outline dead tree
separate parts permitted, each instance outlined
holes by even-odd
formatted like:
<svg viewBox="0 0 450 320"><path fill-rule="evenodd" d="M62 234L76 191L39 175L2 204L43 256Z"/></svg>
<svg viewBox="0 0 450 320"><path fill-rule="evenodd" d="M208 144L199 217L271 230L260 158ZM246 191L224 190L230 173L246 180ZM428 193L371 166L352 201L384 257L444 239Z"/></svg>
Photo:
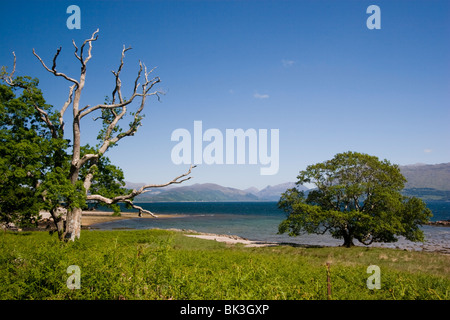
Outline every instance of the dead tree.
<svg viewBox="0 0 450 320"><path fill-rule="evenodd" d="M80 171L83 166L90 165L89 172L84 178L83 184L87 200L93 200L107 204L126 203L139 210L139 214L146 213L156 217L152 212L134 204L132 200L135 196L145 193L151 188L157 188L180 183L190 179L191 170L196 166L191 166L187 172L163 184L148 184L137 190L134 190L128 194L110 198L97 194L90 194L91 182L93 175L91 171L94 167L97 159L107 152L110 146L114 145L124 138L134 135L141 125L141 115L148 97L155 96L159 99L161 92L153 89L160 81L159 76L151 77L154 68L148 71L146 66L140 61L132 92L128 99L124 99L120 76L124 63L125 53L132 48L123 46L119 67L116 71L112 71L115 81L111 101L103 104L80 106L80 99L85 84L87 64L92 57L92 43L98 39L98 28L90 38L85 40L79 49L73 40L75 58L81 63L81 71L78 80L57 70L56 65L57 59L61 51L61 47L57 49L52 62L52 66L49 68L33 48L33 53L45 69L57 77L61 77L71 83L66 101L59 112L60 132L64 132L64 114L71 106L73 114L72 131L73 129L72 156L68 178L73 185L80 179ZM112 116L111 120L107 126L100 146L95 153L81 155L81 131L80 124L82 119L98 110L109 110ZM80 237L82 208L75 208L67 212L64 234L66 240L74 240ZM126 114L127 108L132 102L137 102L138 107L134 114L134 118L129 125L128 130L116 133L115 129ZM56 131L53 124L48 120L48 116L44 111L36 108L44 122L46 122L52 132ZM51 212L55 222L60 221L60 214Z"/></svg>

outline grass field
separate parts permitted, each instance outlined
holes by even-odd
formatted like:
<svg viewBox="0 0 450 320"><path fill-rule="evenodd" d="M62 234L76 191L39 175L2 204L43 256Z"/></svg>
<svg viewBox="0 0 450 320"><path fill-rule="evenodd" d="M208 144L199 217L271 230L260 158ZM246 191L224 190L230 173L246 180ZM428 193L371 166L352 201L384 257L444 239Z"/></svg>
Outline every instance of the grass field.
<svg viewBox="0 0 450 320"><path fill-rule="evenodd" d="M393 249L356 247L348 249L339 247L305 248L284 246L252 248L187 237L180 232L161 230L121 231L82 231L81 239L73 243L59 243L56 234L52 236L45 232L0 232L0 299L253 299L257 300L290 299L327 299L327 273L326 262L330 263L331 299L450 299L450 256L423 252L411 252ZM381 289L368 289L366 283L369 276L366 269L370 265L379 265L381 272ZM80 289L69 290L66 283L69 276L66 269L73 264L80 267Z"/></svg>

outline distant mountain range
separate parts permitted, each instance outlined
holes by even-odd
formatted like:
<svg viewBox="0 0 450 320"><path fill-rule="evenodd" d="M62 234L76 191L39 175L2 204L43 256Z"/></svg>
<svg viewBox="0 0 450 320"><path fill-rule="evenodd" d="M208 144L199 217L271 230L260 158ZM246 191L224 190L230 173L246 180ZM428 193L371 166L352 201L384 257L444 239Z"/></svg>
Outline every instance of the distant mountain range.
<svg viewBox="0 0 450 320"><path fill-rule="evenodd" d="M401 173L405 176L407 182L403 191L405 195L418 197L427 200L439 200L450 201L450 163L442 163L433 165L423 164L419 164L400 166Z"/></svg>
<svg viewBox="0 0 450 320"><path fill-rule="evenodd" d="M278 201L282 193L296 185L293 181L272 186L268 186L260 190L255 187L251 187L243 190L222 186L212 183L195 184L187 186L174 186L174 185L159 189L152 189L148 192L140 195L135 198L136 202L160 202L173 201L173 202L192 201ZM415 196L427 200L441 200L450 201L450 163L443 163L434 165L418 164L412 165L400 166L400 170L407 180L403 194L410 196ZM126 182L126 188L133 189L137 189L144 185L144 183L136 183ZM309 189L303 186L299 186L298 188L305 191Z"/></svg>
<svg viewBox="0 0 450 320"><path fill-rule="evenodd" d="M148 202L185 201L275 201L279 200L281 193L295 186L295 183L291 182L272 186L268 186L260 191L255 187L242 190L234 188L226 187L211 183L195 184L188 186L183 186L160 189L155 189L140 195L135 198L135 202ZM140 188L144 183L131 183L127 182L126 187L132 189ZM301 188L307 190L306 186Z"/></svg>
<svg viewBox="0 0 450 320"><path fill-rule="evenodd" d="M267 200L278 201L280 198L281 194L285 192L287 189L295 187L295 183L293 182L286 182L288 183L277 184L279 185L270 186L270 185L259 191L255 188L251 188L251 193L255 195L260 199L263 200ZM308 190L308 188L304 186L297 186L297 189L304 191Z"/></svg>
<svg viewBox="0 0 450 320"><path fill-rule="evenodd" d="M135 198L136 202L154 201L253 201L260 200L255 195L238 189L226 187L211 183L206 183L202 184L195 184L188 186L183 186L166 189L162 189L158 192L145 193Z"/></svg>

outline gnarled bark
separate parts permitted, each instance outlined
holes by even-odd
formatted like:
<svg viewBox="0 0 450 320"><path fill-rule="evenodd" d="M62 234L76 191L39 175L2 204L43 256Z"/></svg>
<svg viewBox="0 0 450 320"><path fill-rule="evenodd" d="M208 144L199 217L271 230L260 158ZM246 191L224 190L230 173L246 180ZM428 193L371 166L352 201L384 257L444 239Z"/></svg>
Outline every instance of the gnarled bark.
<svg viewBox="0 0 450 320"><path fill-rule="evenodd" d="M80 238L81 228L82 209L80 208L75 208L70 211L68 211L66 221L66 229L64 238L67 242L67 240L74 241Z"/></svg>
<svg viewBox="0 0 450 320"><path fill-rule="evenodd" d="M67 210L61 207L58 207L50 211L50 213L53 219L55 225L57 229L58 236L60 240L63 240L65 236L65 218L67 211Z"/></svg>

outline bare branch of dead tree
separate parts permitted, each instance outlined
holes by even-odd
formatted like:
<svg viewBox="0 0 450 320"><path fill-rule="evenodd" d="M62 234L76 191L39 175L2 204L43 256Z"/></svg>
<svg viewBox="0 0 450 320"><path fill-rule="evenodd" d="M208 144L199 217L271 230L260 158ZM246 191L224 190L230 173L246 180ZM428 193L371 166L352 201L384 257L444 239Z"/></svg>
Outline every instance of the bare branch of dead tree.
<svg viewBox="0 0 450 320"><path fill-rule="evenodd" d="M76 84L73 84L69 89L68 99L64 104L61 110L60 109L60 114L59 121L62 129L63 129L64 123L63 118L64 114L68 107L72 102L73 98L73 93L76 86Z"/></svg>
<svg viewBox="0 0 450 320"><path fill-rule="evenodd" d="M71 82L79 86L79 82L76 80L70 77L69 77L65 74L57 71L56 68L56 60L62 48L58 48L56 53L53 59L53 62L52 69L48 68L47 66L40 56L36 53L34 47L33 49L33 53L41 63L44 68L49 72L55 75L56 76L62 77Z"/></svg>
<svg viewBox="0 0 450 320"><path fill-rule="evenodd" d="M148 213L154 216L154 214L147 210L138 207L133 204L131 199L135 197L148 191L152 188L159 188L167 186L174 184L179 184L192 178L192 176L189 176L194 168L197 166L191 165L188 171L165 183L161 184L149 184L142 186L139 190L134 190L130 193L126 195L121 195L116 197L110 198L101 195L93 194L87 194L87 200L93 200L102 202L110 205L121 202L127 203L133 206L134 208L146 213Z"/></svg>

